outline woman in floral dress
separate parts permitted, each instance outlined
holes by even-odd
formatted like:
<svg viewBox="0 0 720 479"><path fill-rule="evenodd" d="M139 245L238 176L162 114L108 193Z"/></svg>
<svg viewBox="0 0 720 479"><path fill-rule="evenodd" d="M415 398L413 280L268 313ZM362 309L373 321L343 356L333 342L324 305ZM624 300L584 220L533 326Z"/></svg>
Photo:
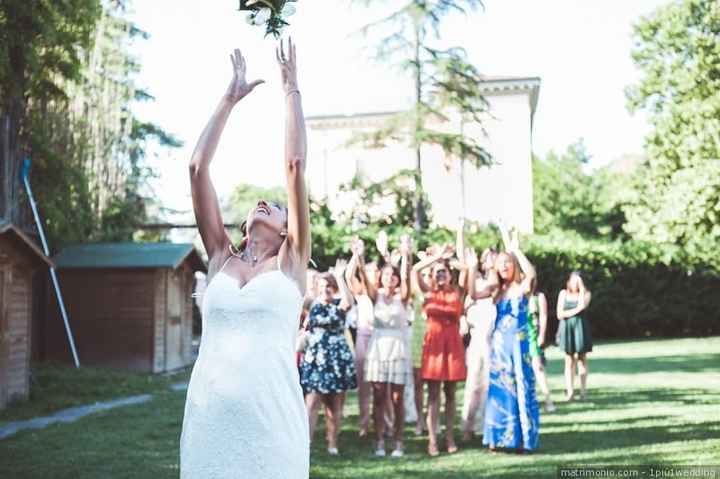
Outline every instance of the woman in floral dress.
<svg viewBox="0 0 720 479"><path fill-rule="evenodd" d="M325 407L328 429L327 433L328 453L332 455L338 455L337 441L341 420L341 410L345 392L357 387L354 357L344 334L345 316L352 303L352 299L343 277L343 268L336 268L335 275L325 272L318 281L319 296L309 310L307 327L308 331L307 344L300 368L300 383L306 395L306 402L310 423L310 438L312 439L317 421L317 406L320 401ZM337 292L341 292L341 299L335 299Z"/></svg>
<svg viewBox="0 0 720 479"><path fill-rule="evenodd" d="M494 450L498 448L523 452L538 448L539 432L539 407L535 390L535 379L530 352L528 302L533 280L536 276L535 269L520 249L517 234L510 240L506 231L501 227L507 251L499 254L495 263L499 284L493 293L489 291L473 292L475 300L493 294L497 311L496 321L492 332L489 371L489 384L484 421L483 444Z"/></svg>

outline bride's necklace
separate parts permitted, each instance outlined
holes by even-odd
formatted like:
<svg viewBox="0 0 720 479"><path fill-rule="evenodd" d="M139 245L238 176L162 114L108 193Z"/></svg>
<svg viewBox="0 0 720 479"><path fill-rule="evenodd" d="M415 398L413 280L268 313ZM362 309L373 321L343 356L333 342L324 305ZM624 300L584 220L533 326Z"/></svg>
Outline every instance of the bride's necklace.
<svg viewBox="0 0 720 479"><path fill-rule="evenodd" d="M246 247L243 251L238 253L236 249L234 250L231 245L230 251L232 255L238 258L244 262L248 263L254 268L257 264L259 260L258 259L257 255L253 254L250 249L250 246L246 246Z"/></svg>
<svg viewBox="0 0 720 479"><path fill-rule="evenodd" d="M247 247L241 254L241 259L246 262L251 263L252 267L255 267L258 261L258 259L256 255L251 255L248 250Z"/></svg>

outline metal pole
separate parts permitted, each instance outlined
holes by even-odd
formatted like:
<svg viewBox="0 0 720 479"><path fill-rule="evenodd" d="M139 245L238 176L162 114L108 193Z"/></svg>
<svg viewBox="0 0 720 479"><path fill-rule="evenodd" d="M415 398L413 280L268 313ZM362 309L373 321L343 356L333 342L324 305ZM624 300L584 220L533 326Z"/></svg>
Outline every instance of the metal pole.
<svg viewBox="0 0 720 479"><path fill-rule="evenodd" d="M76 368L80 367L79 360L71 328L70 327L67 313L64 304L55 268L51 265L50 272L52 281L59 306L64 323L66 333ZM45 255L49 257L50 254L40 218L34 199L29 181L29 173L31 161L25 158L21 172L21 177L25 187L38 230Z"/></svg>

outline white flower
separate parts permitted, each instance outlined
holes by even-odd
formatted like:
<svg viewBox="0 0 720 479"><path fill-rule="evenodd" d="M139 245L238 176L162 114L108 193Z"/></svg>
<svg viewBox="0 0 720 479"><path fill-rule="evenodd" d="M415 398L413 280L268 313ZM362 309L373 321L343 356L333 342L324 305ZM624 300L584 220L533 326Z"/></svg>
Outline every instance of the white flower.
<svg viewBox="0 0 720 479"><path fill-rule="evenodd" d="M290 3L286 3L281 12L282 17L289 17L295 14L296 12L296 7Z"/></svg>
<svg viewBox="0 0 720 479"><path fill-rule="evenodd" d="M266 24L271 17L272 13L270 9L268 8L262 8L257 11L257 13L255 16L255 25L261 25Z"/></svg>

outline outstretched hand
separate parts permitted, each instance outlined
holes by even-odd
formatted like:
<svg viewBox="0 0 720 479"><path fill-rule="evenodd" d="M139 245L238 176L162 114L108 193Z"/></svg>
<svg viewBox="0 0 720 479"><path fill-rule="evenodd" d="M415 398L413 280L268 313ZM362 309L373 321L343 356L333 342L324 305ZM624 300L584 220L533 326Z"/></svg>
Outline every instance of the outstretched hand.
<svg viewBox="0 0 720 479"><path fill-rule="evenodd" d="M378 234L375 244L377 249L381 256L385 257L389 255L389 240L387 235L385 231L381 230Z"/></svg>
<svg viewBox="0 0 720 479"><path fill-rule="evenodd" d="M400 238L400 244L399 251L401 255L406 256L410 256L412 252L412 239L408 234L403 234Z"/></svg>
<svg viewBox="0 0 720 479"><path fill-rule="evenodd" d="M465 253L466 264L471 271L477 271L479 262L477 254L473 248L466 248Z"/></svg>
<svg viewBox="0 0 720 479"><path fill-rule="evenodd" d="M226 95L233 103L237 103L248 94L256 87L264 82L264 80L256 80L250 83L247 82L246 77L246 63L244 57L239 49L235 49L233 53L230 56L233 68L233 77L227 91Z"/></svg>
<svg viewBox="0 0 720 479"><path fill-rule="evenodd" d="M342 259L337 259L336 263L333 269L333 274L339 282L344 276L345 272L347 268L348 263L346 260Z"/></svg>
<svg viewBox="0 0 720 479"><path fill-rule="evenodd" d="M359 257L364 257L365 247L363 240L356 236L352 238L351 245L351 250L353 254Z"/></svg>
<svg viewBox="0 0 720 479"><path fill-rule="evenodd" d="M281 72L281 78L284 90L286 94L294 91L298 91L296 49L291 38L288 38L287 47L286 49L284 43L281 39L280 45L276 50L276 56Z"/></svg>

